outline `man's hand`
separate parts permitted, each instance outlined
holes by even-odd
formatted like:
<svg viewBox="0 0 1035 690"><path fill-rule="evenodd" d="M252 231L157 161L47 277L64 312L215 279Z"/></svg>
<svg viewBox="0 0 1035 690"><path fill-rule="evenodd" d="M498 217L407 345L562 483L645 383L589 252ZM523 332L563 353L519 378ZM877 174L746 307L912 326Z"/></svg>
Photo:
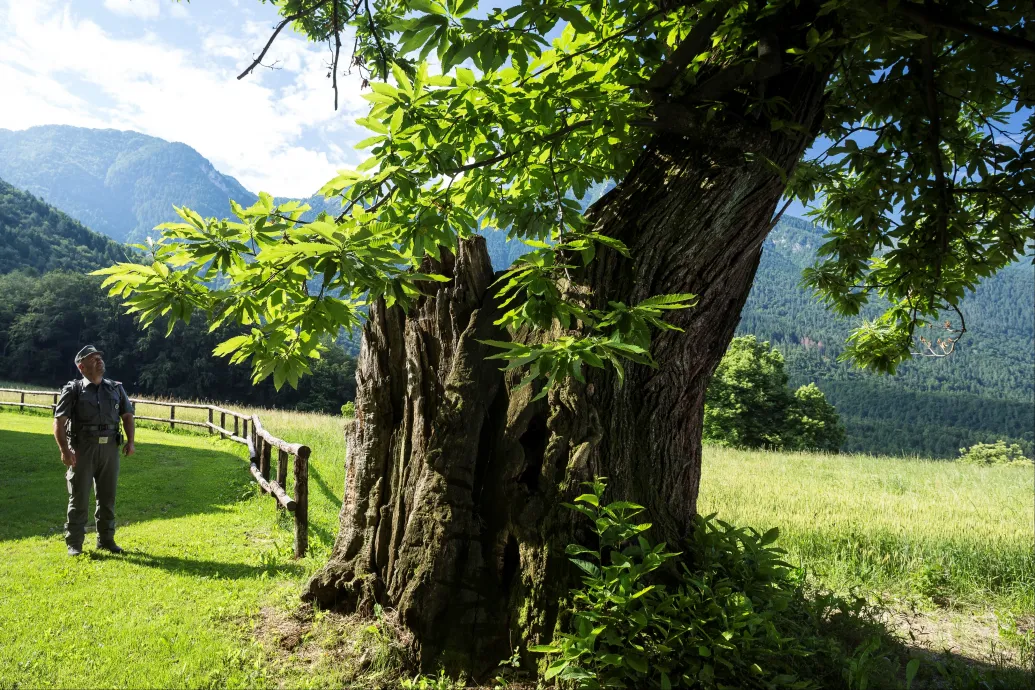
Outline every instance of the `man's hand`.
<svg viewBox="0 0 1035 690"><path fill-rule="evenodd" d="M126 457L134 454L135 450L134 442L130 441L124 445L123 449L123 453Z"/></svg>
<svg viewBox="0 0 1035 690"><path fill-rule="evenodd" d="M70 449L61 449L61 458L62 462L66 467L73 468L76 466L76 459L75 452Z"/></svg>

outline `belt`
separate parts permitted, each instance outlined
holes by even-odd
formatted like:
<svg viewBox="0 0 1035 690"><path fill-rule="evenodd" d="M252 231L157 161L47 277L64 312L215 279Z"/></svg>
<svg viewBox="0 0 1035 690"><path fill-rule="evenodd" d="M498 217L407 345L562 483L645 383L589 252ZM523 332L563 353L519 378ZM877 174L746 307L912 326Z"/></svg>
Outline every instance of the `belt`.
<svg viewBox="0 0 1035 690"><path fill-rule="evenodd" d="M116 431L119 425L82 425L78 427L78 430L87 431Z"/></svg>

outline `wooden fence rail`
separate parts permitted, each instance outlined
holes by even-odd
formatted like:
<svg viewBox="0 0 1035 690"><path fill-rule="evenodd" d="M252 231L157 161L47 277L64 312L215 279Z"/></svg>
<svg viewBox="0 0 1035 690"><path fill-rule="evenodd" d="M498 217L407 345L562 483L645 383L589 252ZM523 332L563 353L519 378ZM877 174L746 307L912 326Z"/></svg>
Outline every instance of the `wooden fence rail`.
<svg viewBox="0 0 1035 690"><path fill-rule="evenodd" d="M306 445L289 443L274 436L263 427L257 415L246 415L215 405L163 402L134 398L129 399L135 405L150 405L169 408L169 418L135 415L135 419L169 424L174 429L177 424L189 426L208 428L210 434L218 433L221 437L246 445L249 451L249 472L264 492L272 496L278 509L285 509L293 513L295 523L294 552L296 558L303 558L308 547L308 466L311 450ZM20 394L17 401L0 401L0 405L55 410L59 392L0 388L0 393ZM176 417L176 407L183 409L208 410L208 422L199 422ZM286 492L289 458L293 458L294 482L294 498ZM26 402L26 395L52 398L51 405ZM272 449L278 449L276 479L270 478ZM220 413L220 424L214 424L214 413ZM232 431L227 424L227 416L233 419Z"/></svg>

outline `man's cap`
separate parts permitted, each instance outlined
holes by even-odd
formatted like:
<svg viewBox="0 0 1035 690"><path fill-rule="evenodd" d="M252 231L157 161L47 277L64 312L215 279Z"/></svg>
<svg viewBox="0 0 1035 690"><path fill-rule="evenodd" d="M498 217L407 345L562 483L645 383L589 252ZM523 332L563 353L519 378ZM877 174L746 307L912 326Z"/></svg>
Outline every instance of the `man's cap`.
<svg viewBox="0 0 1035 690"><path fill-rule="evenodd" d="M91 355L96 354L103 355L103 353L92 345L87 345L79 351L75 357L75 362L77 366L85 359Z"/></svg>

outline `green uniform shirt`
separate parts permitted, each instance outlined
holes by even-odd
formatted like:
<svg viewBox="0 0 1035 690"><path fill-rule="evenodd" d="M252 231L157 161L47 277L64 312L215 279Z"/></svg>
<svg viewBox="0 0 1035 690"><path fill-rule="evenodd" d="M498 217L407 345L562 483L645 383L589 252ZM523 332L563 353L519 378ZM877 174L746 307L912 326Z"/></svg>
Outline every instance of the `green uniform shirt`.
<svg viewBox="0 0 1035 690"><path fill-rule="evenodd" d="M121 383L104 378L99 386L84 379L70 382L62 388L54 413L54 417L74 417L74 433L84 426L111 426L113 432L117 430L121 414L134 414L134 406L130 401ZM76 403L75 386L79 388L78 400ZM74 401L76 404L74 414L72 408Z"/></svg>

